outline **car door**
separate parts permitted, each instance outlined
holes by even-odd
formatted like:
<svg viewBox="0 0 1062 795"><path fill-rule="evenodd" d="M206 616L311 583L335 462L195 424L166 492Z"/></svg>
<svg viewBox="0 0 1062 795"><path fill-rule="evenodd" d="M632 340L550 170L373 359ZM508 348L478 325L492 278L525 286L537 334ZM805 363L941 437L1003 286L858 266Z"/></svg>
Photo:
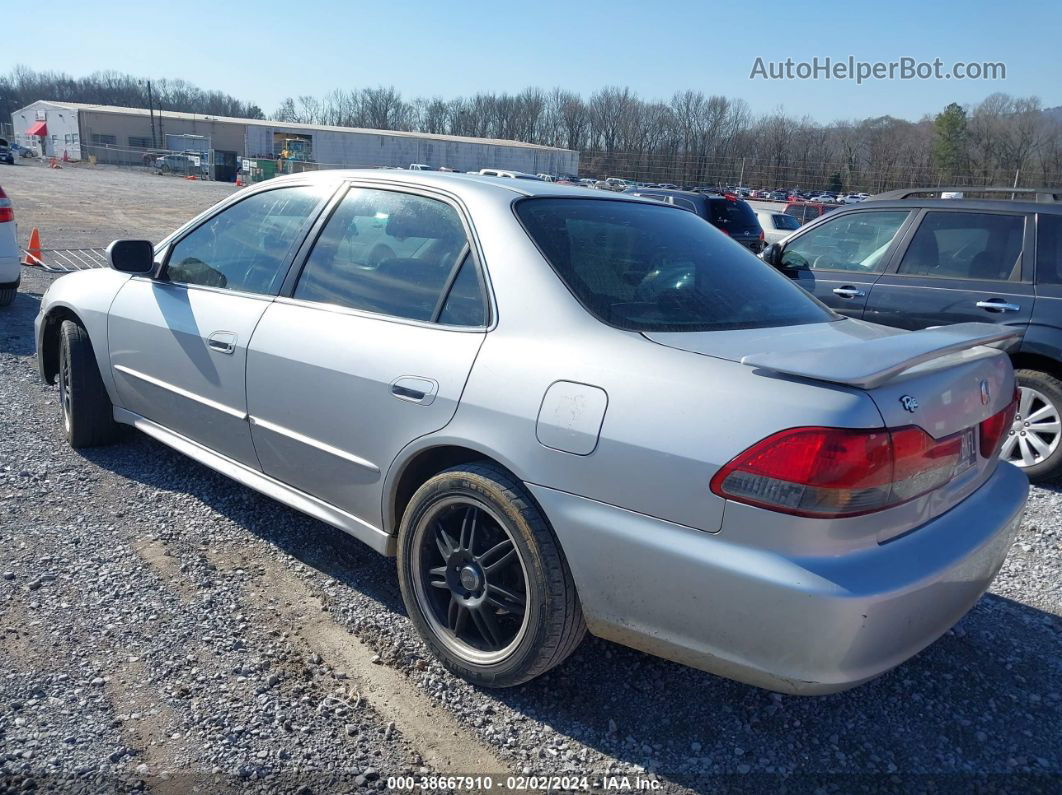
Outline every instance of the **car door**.
<svg viewBox="0 0 1062 795"><path fill-rule="evenodd" d="M386 471L401 449L414 439L444 427L451 420L486 331L488 315L485 285L461 211L443 195L354 185L339 201L304 254L304 265L285 295L268 307L253 335L248 354L247 385L252 438L265 473L331 504L374 527L381 527L381 484Z"/></svg>
<svg viewBox="0 0 1062 795"><path fill-rule="evenodd" d="M1023 266L1024 251L1033 249L1025 239L1033 233L1024 213L941 209L929 209L921 212L917 227L894 264L873 286L864 315L865 320L908 329L964 322L987 322L1026 327L1031 319L1035 296L1032 280L1032 264Z"/></svg>
<svg viewBox="0 0 1062 795"><path fill-rule="evenodd" d="M109 311L108 342L116 389L125 408L243 464L258 467L247 423L245 380L246 348L256 325L283 282L293 254L328 193L334 191L334 183L329 187L303 185L259 191L219 211L169 245L157 278L133 277L121 288Z"/></svg>
<svg viewBox="0 0 1062 795"><path fill-rule="evenodd" d="M911 211L904 209L885 209L847 212L811 226L807 230L788 239L782 251L781 269L807 291L839 313L856 318L862 317L868 294L887 264L895 244L910 221Z"/></svg>

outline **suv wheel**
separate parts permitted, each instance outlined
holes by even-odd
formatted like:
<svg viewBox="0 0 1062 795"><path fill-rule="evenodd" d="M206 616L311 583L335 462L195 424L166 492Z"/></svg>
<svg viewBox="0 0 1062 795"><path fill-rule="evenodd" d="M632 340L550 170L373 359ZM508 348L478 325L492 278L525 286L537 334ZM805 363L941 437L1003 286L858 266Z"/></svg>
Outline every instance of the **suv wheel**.
<svg viewBox="0 0 1062 795"><path fill-rule="evenodd" d="M398 569L403 599L413 623L437 657L451 672L483 687L510 687L539 676L566 659L583 639L586 629L570 571L548 524L521 484L498 466L486 462L461 465L432 477L415 493L403 516L398 539Z"/></svg>
<svg viewBox="0 0 1062 795"><path fill-rule="evenodd" d="M1019 403L1014 422L1005 439L1001 451L1001 457L1024 470L1031 480L1043 481L1057 476L1062 465L1062 381L1044 372L1026 369L1016 370L1020 394Z"/></svg>

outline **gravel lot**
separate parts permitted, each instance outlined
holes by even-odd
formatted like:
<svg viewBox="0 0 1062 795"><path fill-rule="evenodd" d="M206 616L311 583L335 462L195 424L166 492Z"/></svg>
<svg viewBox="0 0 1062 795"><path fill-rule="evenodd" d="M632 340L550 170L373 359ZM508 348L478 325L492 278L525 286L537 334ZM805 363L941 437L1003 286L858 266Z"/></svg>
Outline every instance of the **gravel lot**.
<svg viewBox="0 0 1062 795"><path fill-rule="evenodd" d="M38 382L31 325L49 275L28 270L14 306L0 312L0 760L0 791L27 788L139 789L184 793L195 782L205 791L383 789L388 775L407 773L593 773L650 771L668 792L789 787L793 791L917 788L1058 791L1062 781L1062 500L1057 489L1033 488L1026 522L991 593L953 630L911 662L867 685L840 695L812 698L784 697L711 676L591 638L562 667L516 691L480 691L454 678L427 656L401 606L394 565L341 533L258 495L136 433L112 447L77 454L61 438L55 389ZM233 188L108 169L19 167L0 170L0 181L14 202L22 236L38 225L47 246L102 245L120 234L158 238L190 215L230 193Z"/></svg>

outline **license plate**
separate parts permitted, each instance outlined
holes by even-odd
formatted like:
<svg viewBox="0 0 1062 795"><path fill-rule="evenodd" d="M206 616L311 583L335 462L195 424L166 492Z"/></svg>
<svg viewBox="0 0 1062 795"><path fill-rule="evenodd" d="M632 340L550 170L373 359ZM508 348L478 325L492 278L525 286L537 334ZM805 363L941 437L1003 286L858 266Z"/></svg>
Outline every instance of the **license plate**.
<svg viewBox="0 0 1062 795"><path fill-rule="evenodd" d="M958 475L973 467L977 459L977 452L974 428L969 428L962 432L960 454L955 474Z"/></svg>

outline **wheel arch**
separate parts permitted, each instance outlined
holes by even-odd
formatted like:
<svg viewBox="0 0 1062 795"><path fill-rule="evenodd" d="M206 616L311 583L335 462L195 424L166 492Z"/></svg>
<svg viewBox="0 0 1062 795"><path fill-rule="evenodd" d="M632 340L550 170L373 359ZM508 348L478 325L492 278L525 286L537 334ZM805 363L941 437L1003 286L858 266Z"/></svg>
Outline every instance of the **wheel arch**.
<svg viewBox="0 0 1062 795"><path fill-rule="evenodd" d="M425 439L421 445L408 447L388 470L384 492L383 527L391 535L397 534L404 512L416 490L426 481L440 472L457 465L477 461L486 461L503 469L519 482L523 480L513 466L502 457L473 443L457 439Z"/></svg>
<svg viewBox="0 0 1062 795"><path fill-rule="evenodd" d="M1022 369L1029 369L1044 372L1062 381L1062 363L1048 356L1030 352L1020 351L1010 355L1012 364L1015 370Z"/></svg>
<svg viewBox="0 0 1062 795"><path fill-rule="evenodd" d="M42 379L49 384L54 384L59 367L60 331L63 321L70 320L86 328L84 321L71 307L64 305L57 305L50 308L42 321L38 353L39 359L39 367Z"/></svg>

